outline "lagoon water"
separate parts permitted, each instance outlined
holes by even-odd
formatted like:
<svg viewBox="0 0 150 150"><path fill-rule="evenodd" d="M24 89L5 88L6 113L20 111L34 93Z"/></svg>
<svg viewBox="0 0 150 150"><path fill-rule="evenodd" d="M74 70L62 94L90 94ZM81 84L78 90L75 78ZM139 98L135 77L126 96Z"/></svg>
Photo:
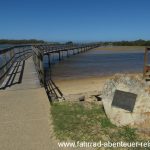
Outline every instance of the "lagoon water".
<svg viewBox="0 0 150 150"><path fill-rule="evenodd" d="M100 50L92 50L85 53L82 53L75 55L70 56L69 58L65 57L63 61L59 62L58 61L58 55L56 54L53 59L52 71L52 75L53 79L63 79L61 80L69 79L73 79L85 77L94 77L101 76L112 75L116 73L142 73L143 69L144 57L144 52L142 51L138 51L134 50L130 51L120 51ZM0 50L4 48L11 46L9 45L0 45ZM46 58L44 65L46 69L48 65Z"/></svg>
<svg viewBox="0 0 150 150"><path fill-rule="evenodd" d="M78 54L74 56L70 56L70 58L66 58L62 61L53 65L52 68L52 75L53 79L62 79L60 80L69 79L73 79L85 77L94 77L101 76L112 75L116 73L142 73L143 69L144 57L144 53L141 51L125 51L127 52L119 51L120 52L114 51L93 50L85 53Z"/></svg>
<svg viewBox="0 0 150 150"><path fill-rule="evenodd" d="M0 44L0 50L7 48L13 45L7 44Z"/></svg>

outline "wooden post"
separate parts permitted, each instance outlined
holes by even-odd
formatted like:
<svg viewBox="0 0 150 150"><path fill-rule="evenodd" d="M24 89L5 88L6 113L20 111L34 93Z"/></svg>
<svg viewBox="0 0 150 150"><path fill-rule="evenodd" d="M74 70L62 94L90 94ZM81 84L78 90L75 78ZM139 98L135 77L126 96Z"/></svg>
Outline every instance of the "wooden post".
<svg viewBox="0 0 150 150"><path fill-rule="evenodd" d="M76 49L74 49L74 55L76 55Z"/></svg>
<svg viewBox="0 0 150 150"><path fill-rule="evenodd" d="M74 50L73 48L73 55L75 55Z"/></svg>
<svg viewBox="0 0 150 150"><path fill-rule="evenodd" d="M52 56L52 64L56 63L55 62L54 56L55 54L53 51Z"/></svg>
<svg viewBox="0 0 150 150"><path fill-rule="evenodd" d="M48 56L48 63L49 69L51 65L50 58L50 54L46 55Z"/></svg>
<svg viewBox="0 0 150 150"><path fill-rule="evenodd" d="M7 57L5 52L3 55L4 64L8 63L7 62ZM7 64L4 68L4 74L7 70Z"/></svg>
<svg viewBox="0 0 150 150"><path fill-rule="evenodd" d="M69 57L69 50L67 50L67 57Z"/></svg>
<svg viewBox="0 0 150 150"><path fill-rule="evenodd" d="M146 46L145 50L144 59L144 64L143 77L145 78L147 70L147 65L146 67L148 60L148 48Z"/></svg>
<svg viewBox="0 0 150 150"><path fill-rule="evenodd" d="M61 53L62 52L58 51L59 55L59 61L61 61Z"/></svg>
<svg viewBox="0 0 150 150"><path fill-rule="evenodd" d="M63 49L61 55L62 53L62 57L61 57L63 60L63 51L64 53Z"/></svg>
<svg viewBox="0 0 150 150"><path fill-rule="evenodd" d="M52 77L51 72L51 57L50 56L52 55L48 54L48 58L49 68L49 76L51 80L51 75Z"/></svg>

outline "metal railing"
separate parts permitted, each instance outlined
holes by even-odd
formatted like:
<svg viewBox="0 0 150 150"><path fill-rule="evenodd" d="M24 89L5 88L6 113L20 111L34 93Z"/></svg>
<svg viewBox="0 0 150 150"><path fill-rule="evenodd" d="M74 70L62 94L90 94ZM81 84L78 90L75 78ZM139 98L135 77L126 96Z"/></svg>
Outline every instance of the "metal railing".
<svg viewBox="0 0 150 150"><path fill-rule="evenodd" d="M0 84L4 81L11 68L15 62L20 61L22 60L28 56L32 53L31 45L22 45L20 46L15 46L1 50L0 53Z"/></svg>
<svg viewBox="0 0 150 150"><path fill-rule="evenodd" d="M44 86L45 82L45 74L44 70L43 61L44 51L41 50L37 48L36 44L35 46L32 46L32 52L33 56L32 54L33 58L33 59L37 73L38 73L38 77L42 86Z"/></svg>

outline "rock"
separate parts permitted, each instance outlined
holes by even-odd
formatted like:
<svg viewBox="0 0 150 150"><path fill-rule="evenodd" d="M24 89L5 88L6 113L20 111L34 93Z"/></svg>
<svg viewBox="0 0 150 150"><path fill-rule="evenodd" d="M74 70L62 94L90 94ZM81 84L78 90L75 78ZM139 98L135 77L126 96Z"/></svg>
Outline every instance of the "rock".
<svg viewBox="0 0 150 150"><path fill-rule="evenodd" d="M149 122L150 124L150 102L149 85L143 80L141 75L136 76L134 75L127 75L123 74L125 75L116 75L111 79L106 82L103 89L102 94L102 100L103 104L106 114L111 121L113 123L118 126L130 125L136 127L140 128L145 122ZM132 93L137 94L137 96L133 111L133 112L128 111L120 108L115 107L111 105L113 100L114 94L116 90L119 90Z"/></svg>
<svg viewBox="0 0 150 150"><path fill-rule="evenodd" d="M87 92L75 94L72 94L66 95L63 97L67 100L72 101L83 101L92 102L96 102L98 98L95 97L98 96L102 93L98 91L89 91Z"/></svg>
<svg viewBox="0 0 150 150"><path fill-rule="evenodd" d="M80 94L72 94L66 95L64 96L67 101L79 101L83 96L84 98L84 94L82 93L78 93Z"/></svg>
<svg viewBox="0 0 150 150"><path fill-rule="evenodd" d="M85 96L81 96L80 98L79 96L79 101L85 101Z"/></svg>
<svg viewBox="0 0 150 150"><path fill-rule="evenodd" d="M102 101L101 95L95 95L97 101Z"/></svg>

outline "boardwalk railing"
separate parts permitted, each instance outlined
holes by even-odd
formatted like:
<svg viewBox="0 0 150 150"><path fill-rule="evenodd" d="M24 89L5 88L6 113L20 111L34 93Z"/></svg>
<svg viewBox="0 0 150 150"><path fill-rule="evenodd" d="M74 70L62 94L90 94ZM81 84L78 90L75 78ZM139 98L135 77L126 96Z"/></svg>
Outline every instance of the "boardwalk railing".
<svg viewBox="0 0 150 150"><path fill-rule="evenodd" d="M51 57L55 55L55 54L58 55L58 61L61 61L64 57L68 57L71 55L73 55L88 51L89 50L95 48L99 46L98 44L75 44L67 45L63 44L53 45L47 45L49 44L43 45L37 44L35 45L23 45L11 47L0 51L0 89L4 89L11 86L14 80L19 68L22 61L24 62L22 68L24 68L25 64L25 59L31 56L32 55L38 77L41 84L41 86L45 87L45 89L50 101L58 99L63 98L63 95L57 86L56 86L51 77ZM48 68L44 68L44 56L48 57L47 58ZM21 75L18 81L19 82L14 82L18 84L19 84L21 80L22 76L22 75ZM21 71L23 75L23 73L23 69Z"/></svg>
<svg viewBox="0 0 150 150"><path fill-rule="evenodd" d="M20 46L16 46L4 49L0 51L0 84L4 81L11 68L16 61L19 61L24 59L29 56L29 54L33 53L32 52L31 45L22 45Z"/></svg>
<svg viewBox="0 0 150 150"><path fill-rule="evenodd" d="M51 55L56 54L58 54L59 61L61 61L63 58L65 56L69 57L71 50L72 55L73 55L84 52L97 47L100 45L96 44L73 44L69 45L63 44L53 45L45 44L39 45L41 44L37 44L35 45L23 45L11 47L0 51L0 84L4 81L12 67L15 62L20 61L21 61L26 58L29 54L33 56L33 59L35 66L41 85L41 86L45 86L46 80L46 75L43 63L44 56L48 56L48 61L49 67L50 69L51 61ZM68 55L64 55L65 54L66 54Z"/></svg>
<svg viewBox="0 0 150 150"><path fill-rule="evenodd" d="M44 86L46 78L46 74L43 64L43 60L45 55L49 57L48 58L49 69L51 65L51 55L56 54L58 54L58 58L60 58L57 60L61 61L62 60L64 56L64 52L68 53L67 54L67 57L69 57L69 51L73 51L72 52L73 55L81 53L97 47L100 45L96 44L81 44L67 45L63 44L55 45L51 45L45 44L47 45L32 45L33 54L33 58L37 72L38 72L38 74L41 84L42 85Z"/></svg>
<svg viewBox="0 0 150 150"><path fill-rule="evenodd" d="M45 75L43 63L44 53L45 52L40 49L36 47L38 46L35 45L33 46L32 47L33 61L34 61L35 67L38 74L39 79L42 86L44 86L45 82Z"/></svg>

